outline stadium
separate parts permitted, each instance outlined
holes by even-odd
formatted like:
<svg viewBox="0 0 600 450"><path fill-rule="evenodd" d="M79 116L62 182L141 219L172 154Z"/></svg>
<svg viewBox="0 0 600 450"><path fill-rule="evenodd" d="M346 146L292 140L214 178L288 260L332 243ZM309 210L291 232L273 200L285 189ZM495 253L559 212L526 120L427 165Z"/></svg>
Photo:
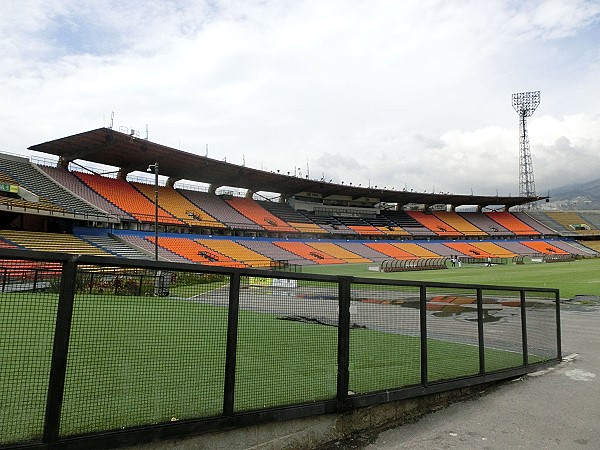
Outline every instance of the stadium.
<svg viewBox="0 0 600 450"><path fill-rule="evenodd" d="M600 234L600 213L547 211L520 207L543 201L545 197L509 197L420 193L339 184L258 170L187 153L141 139L132 132L101 128L29 147L47 156L30 160L2 153L1 237L5 246L25 249L152 259L157 246L159 260L236 267L304 266L325 264L380 263L384 260L408 260L455 257L470 262L480 262L492 258L498 263L520 257L555 259L597 256ZM95 163L114 168L99 172L86 163ZM167 181L159 184L158 174Z"/></svg>
<svg viewBox="0 0 600 450"><path fill-rule="evenodd" d="M590 292L556 289L561 277L542 271L597 258L600 250L600 212L562 212L531 208L547 198L436 194L332 183L325 180L258 170L192 154L143 139L135 130L100 128L28 147L42 156L29 158L0 153L2 289L3 362L1 391L4 397L0 429L0 445L71 446L117 445L341 411L514 377L561 360L559 300ZM501 271L490 274L490 268L509 272L512 283L501 282ZM516 284L520 272L532 278Z"/></svg>

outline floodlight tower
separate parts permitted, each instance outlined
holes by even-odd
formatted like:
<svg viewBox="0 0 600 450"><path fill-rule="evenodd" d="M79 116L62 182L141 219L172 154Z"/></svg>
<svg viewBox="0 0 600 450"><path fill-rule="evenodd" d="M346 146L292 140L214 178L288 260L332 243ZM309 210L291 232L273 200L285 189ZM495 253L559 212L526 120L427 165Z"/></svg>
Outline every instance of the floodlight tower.
<svg viewBox="0 0 600 450"><path fill-rule="evenodd" d="M536 196L536 192L532 165L531 154L528 135L526 118L532 115L540 103L540 91L525 92L512 94L512 106L519 115L519 196L532 197Z"/></svg>

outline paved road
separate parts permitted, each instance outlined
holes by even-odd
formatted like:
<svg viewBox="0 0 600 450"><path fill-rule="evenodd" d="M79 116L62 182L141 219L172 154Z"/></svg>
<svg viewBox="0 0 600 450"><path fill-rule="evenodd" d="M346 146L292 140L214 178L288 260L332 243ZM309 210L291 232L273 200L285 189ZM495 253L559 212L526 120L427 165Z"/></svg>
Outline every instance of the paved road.
<svg viewBox="0 0 600 450"><path fill-rule="evenodd" d="M359 448L367 450L391 450L404 449L419 450L442 449L460 450L467 449L600 449L600 308L587 308L586 312L566 305L561 311L563 355L577 354L574 358L544 372L529 375L499 387L476 399L455 404L425 417L418 422L382 432L368 444L350 443L344 448Z"/></svg>
<svg viewBox="0 0 600 450"><path fill-rule="evenodd" d="M600 450L600 306L586 307L566 305L561 309L563 354L566 360L554 367L499 386L474 399L456 403L429 415L414 423L393 428L375 435L365 435L329 446L327 450L402 450L453 450L474 449L478 450L541 449Z"/></svg>

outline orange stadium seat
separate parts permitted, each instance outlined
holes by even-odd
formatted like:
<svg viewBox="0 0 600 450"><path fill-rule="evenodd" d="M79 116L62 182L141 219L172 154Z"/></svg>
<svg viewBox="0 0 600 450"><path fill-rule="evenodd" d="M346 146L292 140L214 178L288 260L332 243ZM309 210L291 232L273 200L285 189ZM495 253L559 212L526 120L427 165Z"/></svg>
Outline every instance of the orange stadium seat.
<svg viewBox="0 0 600 450"><path fill-rule="evenodd" d="M234 267L246 267L246 265L220 253L195 241L190 238L166 237L161 237L158 245L166 249L191 261L207 265ZM153 243L155 242L153 236L149 236L145 239Z"/></svg>
<svg viewBox="0 0 600 450"><path fill-rule="evenodd" d="M518 255L517 254L494 243L490 242L479 242L471 244L475 247L482 250L482 251L499 258L512 258Z"/></svg>
<svg viewBox="0 0 600 450"><path fill-rule="evenodd" d="M301 232L306 233L322 234L326 234L328 232L322 228L318 225L313 223L303 222L288 222L290 226L294 227L296 229Z"/></svg>
<svg viewBox="0 0 600 450"><path fill-rule="evenodd" d="M384 234L383 231L373 226L369 225L347 225L348 227L357 233L361 235L380 235Z"/></svg>
<svg viewBox="0 0 600 450"><path fill-rule="evenodd" d="M521 243L526 246L540 253L545 254L570 254L563 250L544 241L522 241Z"/></svg>
<svg viewBox="0 0 600 450"><path fill-rule="evenodd" d="M241 262L252 267L269 267L271 263L271 259L244 246L228 239L196 239L196 242L219 253L229 257L234 260Z"/></svg>
<svg viewBox="0 0 600 450"><path fill-rule="evenodd" d="M221 223L191 202L173 188L165 186L159 188L159 205L175 217L188 225L193 226L215 228L223 228L226 226ZM153 185L136 182L130 183L148 198L152 200L155 194Z"/></svg>
<svg viewBox="0 0 600 450"><path fill-rule="evenodd" d="M311 242L307 244L322 252L343 260L349 263L365 263L372 262L371 260L363 257L339 246L334 243L322 242Z"/></svg>
<svg viewBox="0 0 600 450"><path fill-rule="evenodd" d="M396 246L389 243L365 243L366 246L386 255L387 255L396 259L417 259L418 257L413 254L403 250Z"/></svg>
<svg viewBox="0 0 600 450"><path fill-rule="evenodd" d="M462 236L462 234L451 226L432 214L427 214L423 212L419 211L406 211L407 214L422 224L427 228L432 231L438 235L443 236Z"/></svg>
<svg viewBox="0 0 600 450"><path fill-rule="evenodd" d="M435 212L432 214L461 233L466 236L484 236L488 234L455 212L441 211L443 212Z"/></svg>
<svg viewBox="0 0 600 450"><path fill-rule="evenodd" d="M449 243L444 243L444 245L465 255L470 257L477 258L485 258L495 256L495 255L489 253L481 248L476 247L473 245L467 243L455 242Z"/></svg>
<svg viewBox="0 0 600 450"><path fill-rule="evenodd" d="M297 255L301 257L312 261L319 264L345 264L344 260L340 259L301 242L294 242L284 241L282 242L275 242L273 243L281 248Z"/></svg>
<svg viewBox="0 0 600 450"><path fill-rule="evenodd" d="M297 230L265 209L252 199L248 198L236 198L238 197L227 200L227 203L249 219L263 227L265 229L270 231L289 232L294 232Z"/></svg>
<svg viewBox="0 0 600 450"><path fill-rule="evenodd" d="M518 219L509 212L488 212L484 213L493 220L512 232L516 235L540 235L540 233L528 225Z"/></svg>
<svg viewBox="0 0 600 450"><path fill-rule="evenodd" d="M384 234L386 235L399 236L410 236L410 233L397 226L393 226L389 225L391 226L376 226L376 228Z"/></svg>
<svg viewBox="0 0 600 450"><path fill-rule="evenodd" d="M137 219L142 222L150 223L154 221L155 209L154 202L150 200L125 180L114 179L80 172L76 172L75 175L96 192ZM160 207L158 214L158 220L161 224L180 225L184 224Z"/></svg>
<svg viewBox="0 0 600 450"><path fill-rule="evenodd" d="M391 243L395 246L404 251L414 255L421 258L439 258L440 255L421 246L417 244L411 243Z"/></svg>

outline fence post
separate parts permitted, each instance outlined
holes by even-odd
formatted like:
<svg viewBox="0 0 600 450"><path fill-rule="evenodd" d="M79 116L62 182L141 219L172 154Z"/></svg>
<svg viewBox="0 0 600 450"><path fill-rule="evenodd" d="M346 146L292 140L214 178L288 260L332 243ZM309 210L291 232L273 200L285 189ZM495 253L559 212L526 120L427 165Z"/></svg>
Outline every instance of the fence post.
<svg viewBox="0 0 600 450"><path fill-rule="evenodd" d="M478 332L479 354L479 374L485 374L485 357L484 338L483 315L483 297L482 288L477 288L477 318Z"/></svg>
<svg viewBox="0 0 600 450"><path fill-rule="evenodd" d="M526 298L525 291L521 289L520 294L520 308L521 316L522 338L523 365L526 366L529 364L528 357L527 327L526 308Z"/></svg>
<svg viewBox="0 0 600 450"><path fill-rule="evenodd" d="M93 289L94 277L94 272L90 272L90 281L89 294L92 294Z"/></svg>
<svg viewBox="0 0 600 450"><path fill-rule="evenodd" d="M421 377L421 384L425 386L428 382L428 362L427 339L427 320L426 301L427 303L426 289L426 285L420 285L420 305L419 309L420 323L420 355Z"/></svg>
<svg viewBox="0 0 600 450"><path fill-rule="evenodd" d="M33 288L33 292L36 292L37 290L38 271L38 269L36 268L34 268Z"/></svg>
<svg viewBox="0 0 600 450"><path fill-rule="evenodd" d="M556 320L557 342L557 355L558 361L562 361L562 355L561 332L560 308L560 293L557 289L555 296L556 314Z"/></svg>
<svg viewBox="0 0 600 450"><path fill-rule="evenodd" d="M74 256L64 263L61 278L53 347L45 414L42 442L46 443L54 443L58 438L60 427L61 410L63 401L65 379L74 300L76 281L78 256Z"/></svg>
<svg viewBox="0 0 600 450"><path fill-rule="evenodd" d="M338 289L339 295L338 330L338 357L337 392L338 408L344 408L347 401L349 388L349 342L350 320L351 282L352 277L341 276L339 279Z"/></svg>
<svg viewBox="0 0 600 450"><path fill-rule="evenodd" d="M225 372L223 411L225 416L233 415L234 411L235 377L237 353L237 343L238 329L239 307L240 281L240 276L239 272L234 272L230 279L228 316L226 349Z"/></svg>
<svg viewBox="0 0 600 450"><path fill-rule="evenodd" d="M143 282L144 276L143 274L139 276L139 284L137 296L141 296L143 292Z"/></svg>
<svg viewBox="0 0 600 450"><path fill-rule="evenodd" d="M2 292L3 294L5 291L6 284L7 282L8 268L5 268L3 272Z"/></svg>

